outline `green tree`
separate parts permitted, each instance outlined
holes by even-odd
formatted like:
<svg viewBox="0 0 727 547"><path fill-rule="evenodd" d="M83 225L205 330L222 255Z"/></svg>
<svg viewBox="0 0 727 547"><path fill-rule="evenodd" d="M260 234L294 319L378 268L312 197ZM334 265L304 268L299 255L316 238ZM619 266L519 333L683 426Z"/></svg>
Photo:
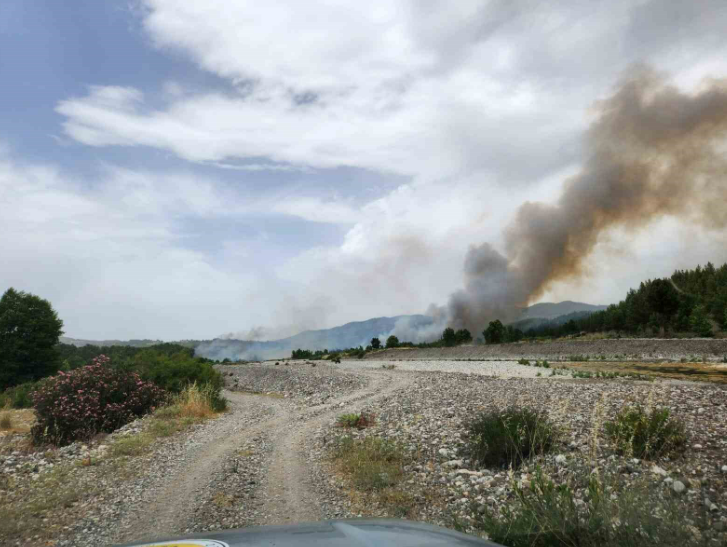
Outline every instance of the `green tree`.
<svg viewBox="0 0 727 547"><path fill-rule="evenodd" d="M399 341L397 337L393 335L392 335L387 338L386 344L386 348L394 348L398 347L399 343Z"/></svg>
<svg viewBox="0 0 727 547"><path fill-rule="evenodd" d="M371 347L374 349L379 349L381 346L381 342L379 338L378 337L374 337L371 341Z"/></svg>
<svg viewBox="0 0 727 547"><path fill-rule="evenodd" d="M500 320L496 320L489 323L488 327L483 331L483 335L487 344L495 344L502 343L504 338L505 332L505 328Z"/></svg>
<svg viewBox="0 0 727 547"><path fill-rule="evenodd" d="M456 340L456 344L464 344L472 342L472 335L468 329L460 329L456 331L455 336Z"/></svg>
<svg viewBox="0 0 727 547"><path fill-rule="evenodd" d="M713 333L711 324L708 319L704 305L700 304L693 309L690 320L690 325L693 331L702 337L711 337Z"/></svg>
<svg viewBox="0 0 727 547"><path fill-rule="evenodd" d="M0 390L22 383L36 380L54 374L60 366L59 356L55 349L62 331L63 322L59 318L49 302L37 296L10 288L0 297Z"/></svg>
<svg viewBox="0 0 727 547"><path fill-rule="evenodd" d="M450 347L455 346L457 342L456 338L456 334L453 328L447 327L449 328L445 328L442 334L442 341L445 347Z"/></svg>

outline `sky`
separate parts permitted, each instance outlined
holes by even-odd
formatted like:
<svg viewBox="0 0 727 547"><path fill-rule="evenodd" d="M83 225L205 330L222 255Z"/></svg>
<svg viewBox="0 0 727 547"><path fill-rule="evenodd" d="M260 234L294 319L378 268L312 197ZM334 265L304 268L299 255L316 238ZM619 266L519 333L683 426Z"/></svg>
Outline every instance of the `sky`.
<svg viewBox="0 0 727 547"><path fill-rule="evenodd" d="M469 247L487 242L500 249L504 228L524 201L555 202L584 159L584 136L593 118L593 106L612 92L624 72L638 63L648 64L685 92L698 90L707 78L727 77L727 4L724 0L492 1L296 1L256 2L241 0L42 1L4 0L0 4L0 292L11 286L49 299L63 320L67 336L91 339L207 339L227 333L268 338L375 317L424 312L430 304L441 304L463 284L463 261ZM616 228L602 235L583 278L551 285L541 301L577 300L597 304L616 302L641 281L702 263L727 261L726 236L662 216L635 233Z"/></svg>

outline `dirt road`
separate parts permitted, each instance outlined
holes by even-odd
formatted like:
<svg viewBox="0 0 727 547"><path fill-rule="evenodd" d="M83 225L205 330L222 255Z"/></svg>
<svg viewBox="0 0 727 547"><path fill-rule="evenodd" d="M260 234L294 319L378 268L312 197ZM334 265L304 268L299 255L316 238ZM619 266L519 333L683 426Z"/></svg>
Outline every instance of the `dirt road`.
<svg viewBox="0 0 727 547"><path fill-rule="evenodd" d="M368 386L331 400L325 405L301 409L289 400L261 395L226 392L231 408L226 416L208 425L203 433L185 452L180 462L146 489L138 502L130 505L112 537L115 542L125 542L162 537L190 531L223 527L214 522L216 512L200 510L200 505L212 499L224 499L216 489L226 481L234 479L226 471L231 460L254 439L263 440L264 450L260 463L262 479L256 483L249 507L238 507L246 524L277 524L320 520L325 518L316 491L308 481L314 471L309 467L316 464L305 459L303 444L315 430L342 413L355 411L357 407L375 400L407 385L412 377L405 374L384 374L374 371L361 371L369 381Z"/></svg>

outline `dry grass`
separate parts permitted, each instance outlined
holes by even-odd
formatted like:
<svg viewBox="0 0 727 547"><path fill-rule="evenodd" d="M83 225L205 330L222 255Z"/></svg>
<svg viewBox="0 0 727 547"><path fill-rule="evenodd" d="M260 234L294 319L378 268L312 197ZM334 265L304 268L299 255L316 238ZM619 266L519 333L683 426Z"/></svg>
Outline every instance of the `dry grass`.
<svg viewBox="0 0 727 547"><path fill-rule="evenodd" d="M164 407L155 413L155 416L163 419L172 418L183 418L206 419L214 417L216 413L213 408L212 394L207 388L199 387L196 383L191 385L173 399L170 405Z"/></svg>
<svg viewBox="0 0 727 547"><path fill-rule="evenodd" d="M11 409L7 407L0 411L0 437L6 434L13 433L28 433L35 421L35 412L31 409Z"/></svg>
<svg viewBox="0 0 727 547"><path fill-rule="evenodd" d="M727 369L723 365L694 362L676 363L636 362L613 362L592 361L576 363L563 363L559 365L574 370L594 373L599 371L608 373L615 372L622 374L639 374L651 377L677 379L693 381L703 381L723 384L727 384Z"/></svg>
<svg viewBox="0 0 727 547"><path fill-rule="evenodd" d="M218 414L213 411L212 392L193 384L173 399L169 405L160 408L152 415L143 432L118 439L111 446L111 455L117 457L132 457L140 455L152 449L154 444L157 439L171 436L186 429L192 425L213 417Z"/></svg>

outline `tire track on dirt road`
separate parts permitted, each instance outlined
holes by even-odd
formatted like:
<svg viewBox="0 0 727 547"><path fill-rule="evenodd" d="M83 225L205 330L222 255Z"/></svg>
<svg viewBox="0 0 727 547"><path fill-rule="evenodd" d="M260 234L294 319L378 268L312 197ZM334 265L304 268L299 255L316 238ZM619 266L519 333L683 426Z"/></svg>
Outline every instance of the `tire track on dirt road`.
<svg viewBox="0 0 727 547"><path fill-rule="evenodd" d="M264 476L255 497L261 504L256 510L255 524L277 524L320 520L324 518L316 489L309 483L311 463L306 460L302 443L317 429L342 412L351 411L359 404L368 403L406 386L410 381L410 375L361 371L369 380L368 386L332 400L327 404L302 410L294 408L290 400L231 392L225 393L230 401L231 416L222 417L219 424L213 422L204 438L208 441L189 450L182 465L163 478L162 483L141 503L122 519L115 542L128 542L158 537L180 535L193 526L197 529L215 525L215 522L195 523L194 516L199 505L215 493L208 489L213 476L224 469L225 464L247 440L264 434L270 444ZM267 412L273 415L250 424L244 422L252 415L258 416Z"/></svg>

